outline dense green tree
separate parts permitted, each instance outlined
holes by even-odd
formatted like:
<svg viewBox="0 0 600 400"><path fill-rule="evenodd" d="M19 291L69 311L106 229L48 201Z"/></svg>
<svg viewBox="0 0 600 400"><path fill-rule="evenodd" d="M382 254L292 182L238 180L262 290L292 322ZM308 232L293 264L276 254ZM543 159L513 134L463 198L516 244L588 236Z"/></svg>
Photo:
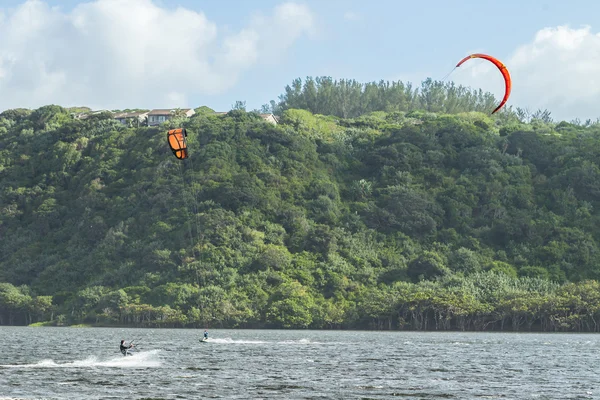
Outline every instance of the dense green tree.
<svg viewBox="0 0 600 400"><path fill-rule="evenodd" d="M599 124L591 122L554 122L548 112L506 109L490 117L496 100L489 94L427 79L418 89L401 82L368 83L319 77L294 81L280 98L259 110L278 114L278 126L271 125L238 101L226 115L201 106L190 119L180 114L158 127L125 127L108 113L88 114L86 118L75 118L76 110L50 105L34 110L17 109L0 112L0 324L48 323L58 325L78 323L167 327L211 326L230 327L517 330L600 331L600 247ZM187 128L190 159L174 159L165 140L165 130L180 126Z"/></svg>

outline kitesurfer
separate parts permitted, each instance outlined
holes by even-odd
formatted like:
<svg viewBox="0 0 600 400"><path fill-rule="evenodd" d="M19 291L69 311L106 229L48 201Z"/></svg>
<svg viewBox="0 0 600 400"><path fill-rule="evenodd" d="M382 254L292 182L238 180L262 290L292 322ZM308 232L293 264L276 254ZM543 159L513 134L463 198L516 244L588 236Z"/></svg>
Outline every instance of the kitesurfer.
<svg viewBox="0 0 600 400"><path fill-rule="evenodd" d="M133 354L129 354L128 349L132 348L133 347L133 343L129 344L128 346L123 343L126 341L122 340L121 341L120 346L120 350L121 352L124 356L131 355Z"/></svg>
<svg viewBox="0 0 600 400"><path fill-rule="evenodd" d="M208 340L208 332L205 328L204 335L204 340Z"/></svg>

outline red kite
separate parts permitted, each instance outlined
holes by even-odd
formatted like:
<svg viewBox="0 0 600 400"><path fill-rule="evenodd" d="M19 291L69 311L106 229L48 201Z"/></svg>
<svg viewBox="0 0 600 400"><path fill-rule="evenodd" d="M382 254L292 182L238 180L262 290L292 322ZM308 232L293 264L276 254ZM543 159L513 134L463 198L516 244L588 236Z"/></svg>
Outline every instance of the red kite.
<svg viewBox="0 0 600 400"><path fill-rule="evenodd" d="M497 59L491 56L484 54L479 53L475 53L468 56L463 59L455 66L458 67L466 61L472 58L482 58L487 60L493 63L499 69L503 76L505 81L505 93L503 99L497 107L492 113L493 114L497 112L507 101L510 95L512 86L511 82L511 78L507 68L504 64Z"/></svg>

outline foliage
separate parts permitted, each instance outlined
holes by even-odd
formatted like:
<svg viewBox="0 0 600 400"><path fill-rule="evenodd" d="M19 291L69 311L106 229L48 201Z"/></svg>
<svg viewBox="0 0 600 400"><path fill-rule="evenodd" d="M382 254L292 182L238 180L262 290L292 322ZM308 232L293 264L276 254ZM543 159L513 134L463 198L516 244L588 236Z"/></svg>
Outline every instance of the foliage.
<svg viewBox="0 0 600 400"><path fill-rule="evenodd" d="M77 121L67 109L54 105L32 110L9 110L0 114L0 324L34 324L48 320L55 325L92 324L98 325L414 329L600 330L600 271L599 230L600 183L598 124L554 123L547 114L507 110L490 117L494 98L450 85L427 81L419 91L400 83L361 84L320 78L288 87L280 103L265 105L262 111L278 109L279 124L273 127L240 101L224 116L202 107L193 117L178 116L158 127L126 127L104 112ZM187 128L190 159L176 160L167 146L165 130L179 126Z"/></svg>

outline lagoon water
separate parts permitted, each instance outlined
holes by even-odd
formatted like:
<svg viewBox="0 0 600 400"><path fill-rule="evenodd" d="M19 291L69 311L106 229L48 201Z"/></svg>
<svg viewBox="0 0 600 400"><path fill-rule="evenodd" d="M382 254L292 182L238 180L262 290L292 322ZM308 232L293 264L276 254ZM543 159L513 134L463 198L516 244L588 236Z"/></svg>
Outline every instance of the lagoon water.
<svg viewBox="0 0 600 400"><path fill-rule="evenodd" d="M0 399L369 399L600 399L600 335L586 334L415 332L236 330L210 330L210 343L198 343L203 330L177 329L0 327ZM135 340L140 346L135 356L123 357L118 350L120 339Z"/></svg>

